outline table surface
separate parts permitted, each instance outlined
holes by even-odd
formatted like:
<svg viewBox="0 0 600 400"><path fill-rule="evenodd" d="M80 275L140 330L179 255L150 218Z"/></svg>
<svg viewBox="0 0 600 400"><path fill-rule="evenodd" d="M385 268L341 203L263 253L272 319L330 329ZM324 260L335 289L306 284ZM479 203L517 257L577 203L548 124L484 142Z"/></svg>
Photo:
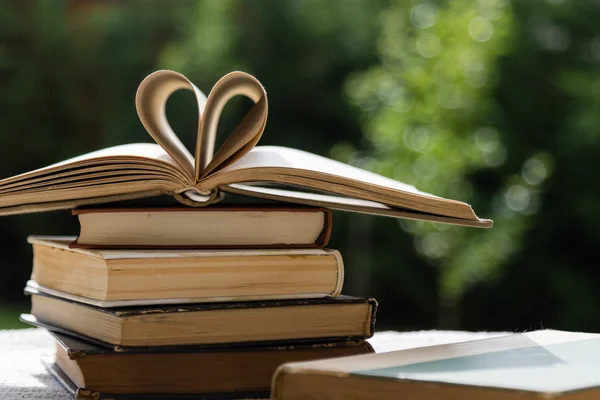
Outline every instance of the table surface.
<svg viewBox="0 0 600 400"><path fill-rule="evenodd" d="M52 358L54 351L54 345L51 336L45 331L41 329L26 329L0 331L0 388L0 400L10 399L47 400L66 400L72 398L46 370L41 360ZM442 331L421 331L419 332L384 332L378 333L369 341L377 352L382 352L447 343L452 343L487 338L504 334L502 333L474 332Z"/></svg>

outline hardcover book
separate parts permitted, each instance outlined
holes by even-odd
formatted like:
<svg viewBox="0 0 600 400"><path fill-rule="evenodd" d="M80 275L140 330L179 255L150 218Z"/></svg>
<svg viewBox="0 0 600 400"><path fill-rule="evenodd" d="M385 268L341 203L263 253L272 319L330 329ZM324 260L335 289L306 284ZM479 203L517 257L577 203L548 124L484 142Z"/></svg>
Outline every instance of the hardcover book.
<svg viewBox="0 0 600 400"><path fill-rule="evenodd" d="M32 236L27 239L33 246L34 254L32 280L46 292L57 294L63 293L79 301L104 307L151 304L212 302L302 298L314 298L338 295L342 289L344 272L343 262L339 251L327 249L197 250L104 250L68 248L75 238L56 236Z"/></svg>
<svg viewBox="0 0 600 400"><path fill-rule="evenodd" d="M257 79L243 72L233 72L220 79L207 97L183 75L172 71L158 71L148 76L140 85L136 97L137 112L142 123L157 144L142 143L118 146L104 149L0 181L0 214L24 213L143 198L167 194L190 206L204 206L219 201L225 192L266 199L351 211L480 227L492 227L492 221L478 218L468 204L435 196L418 190L414 187L364 170L296 149L274 146L256 146L266 126L268 109L266 91ZM191 90L195 95L199 117L195 155L191 154L174 133L166 118L165 105L169 96L178 89ZM239 95L249 97L255 105L215 152L215 140L221 111L231 98Z"/></svg>
<svg viewBox="0 0 600 400"><path fill-rule="evenodd" d="M347 342L284 346L264 346L260 347L215 349L172 348L168 351L149 349L125 353L112 351L65 335L51 332L56 342L56 353L55 364L50 366L51 372L79 399L189 399L268 398L272 376L277 367L285 362L318 359L363 354L374 351L367 342Z"/></svg>
<svg viewBox="0 0 600 400"><path fill-rule="evenodd" d="M377 304L375 300L346 296L319 299L229 303L210 303L185 305L124 307L109 309L92 306L38 292L26 287L26 293L32 296L32 313L36 320L24 316L23 321L39 325L103 344L107 347L189 346L220 347L233 344L248 346L260 343L291 343L360 340L371 337L374 333L375 315Z"/></svg>
<svg viewBox="0 0 600 400"><path fill-rule="evenodd" d="M519 400L548 399L583 400L600 398L600 374L597 367L600 356L600 334L594 334L544 330L489 339L368 355L310 362L286 364L279 368L273 382L272 398L280 400L296 400L312 398L327 400L351 398L355 400L380 399L453 399Z"/></svg>
<svg viewBox="0 0 600 400"><path fill-rule="evenodd" d="M69 247L90 248L206 248L212 249L231 248L307 248L324 247L328 242L331 232L331 211L323 208L278 206L264 207L251 206L239 207L216 207L202 208L90 208L74 209L73 214L78 216L80 224L80 236Z"/></svg>

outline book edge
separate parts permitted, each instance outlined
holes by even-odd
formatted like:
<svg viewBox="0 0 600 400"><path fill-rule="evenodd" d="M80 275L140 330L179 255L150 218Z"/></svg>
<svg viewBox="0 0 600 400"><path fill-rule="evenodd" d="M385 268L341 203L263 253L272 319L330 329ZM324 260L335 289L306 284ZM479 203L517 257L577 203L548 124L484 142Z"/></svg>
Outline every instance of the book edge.
<svg viewBox="0 0 600 400"><path fill-rule="evenodd" d="M272 381L271 392L273 400L281 399L282 382L285 377L296 375L311 375L332 377L338 379L375 380L380 380L402 384L413 384L434 387L451 387L456 389L469 390L475 390L489 392L526 395L535 398L547 400L556 399L566 399L575 394L591 391L600 393L600 385L557 392L550 392L503 387L487 386L430 380L424 380L401 377L397 378L381 376L370 376L332 370L324 370L309 368L303 368L300 364L305 362L283 363L275 372Z"/></svg>
<svg viewBox="0 0 600 400"><path fill-rule="evenodd" d="M337 289L342 281L340 281L332 293L303 293L292 295L267 295L219 297L201 297L179 298L156 299L142 300L98 300L53 289L47 287L40 284L33 280L28 280L25 287L26 291L35 291L55 297L60 298L101 308L113 308L143 306L154 306L184 304L209 303L218 303L225 302L230 303L256 301L289 300L305 299L305 300L339 296Z"/></svg>
<svg viewBox="0 0 600 400"><path fill-rule="evenodd" d="M217 249L213 246L209 249L186 249L182 247L178 247L174 249L111 249L93 249L76 246L71 247L71 245L77 238L73 236L49 235L31 235L26 238L29 244L38 244L46 246L89 255L107 260L120 259L141 259L159 256L163 258L178 257L182 258L187 257L195 257L230 256L234 257L241 256L267 256L300 255L332 256L337 250L316 247L312 248L290 248L286 246L285 248L264 248L242 249L238 248L232 249L227 248L223 249ZM191 253L189 254L179 254L181 253Z"/></svg>
<svg viewBox="0 0 600 400"><path fill-rule="evenodd" d="M274 308L290 306L306 307L322 305L334 305L376 303L375 299L369 299L351 296L344 296L307 299L297 299L254 301L248 302L241 301L233 303L202 303L163 305L140 306L124 307L108 309L68 299L42 292L31 287L26 287L24 291L25 295L35 295L73 304L81 307L124 318L145 315L172 313L199 312L206 312L228 310L238 310L268 308ZM374 318L370 323L374 325Z"/></svg>
<svg viewBox="0 0 600 400"><path fill-rule="evenodd" d="M332 232L332 211L327 208L321 207L321 209L324 214L324 220L323 229L320 234L315 241L315 245L322 248L326 246L329 242Z"/></svg>
<svg viewBox="0 0 600 400"><path fill-rule="evenodd" d="M253 342L239 342L211 344L176 345L168 346L164 345L158 346L126 346L116 345L98 340L38 319L33 314L20 314L20 321L32 326L45 329L53 336L57 343L65 349L74 359L89 354L100 354L113 353L118 354L129 353L133 354L164 353L187 353L200 351L206 352L241 351L253 351L258 349L264 351L276 351L315 348L344 347L353 347L364 346L366 351L363 355L375 353L372 346L364 337L327 337L311 339L302 339L276 340ZM64 336L73 340L83 342L96 349L76 350L68 347L59 336Z"/></svg>
<svg viewBox="0 0 600 400"><path fill-rule="evenodd" d="M119 207L114 208L106 207L80 208L71 209L71 212L73 216L90 213L113 213L128 212L132 213L143 212L196 212L200 213L205 212L234 212L238 211L275 212L323 212L328 210L327 208L302 205L274 204L276 205L262 206L258 205L254 206L249 205L247 206L242 205L238 206L234 205L216 205L209 207Z"/></svg>

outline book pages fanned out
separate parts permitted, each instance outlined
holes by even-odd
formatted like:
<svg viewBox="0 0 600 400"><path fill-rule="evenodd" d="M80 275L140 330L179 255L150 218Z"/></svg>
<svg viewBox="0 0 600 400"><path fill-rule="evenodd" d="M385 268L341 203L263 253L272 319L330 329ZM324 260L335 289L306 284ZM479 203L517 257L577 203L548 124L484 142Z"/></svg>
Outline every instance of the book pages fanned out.
<svg viewBox="0 0 600 400"><path fill-rule="evenodd" d="M100 150L33 171L0 180L0 215L34 212L167 195L172 196L187 206L202 207L221 201L224 193L233 193L258 198L371 214L487 228L493 226L493 221L478 218L469 204L424 193L412 186L383 176L300 150L276 146L256 146L267 124L268 108L267 92L256 78L243 72L232 72L220 79L207 96L178 72L162 70L149 75L139 86L135 101L140 120L156 143L127 144ZM195 93L199 115L195 155L190 153L171 128L166 116L165 105L170 95L181 88ZM220 115L227 102L235 96L247 96L255 105L216 150L215 142Z"/></svg>

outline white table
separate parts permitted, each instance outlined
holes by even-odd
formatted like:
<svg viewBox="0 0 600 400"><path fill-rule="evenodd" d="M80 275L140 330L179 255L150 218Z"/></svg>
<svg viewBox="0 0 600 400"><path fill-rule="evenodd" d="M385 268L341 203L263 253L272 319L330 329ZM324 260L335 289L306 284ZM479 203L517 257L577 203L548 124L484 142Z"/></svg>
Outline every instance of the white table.
<svg viewBox="0 0 600 400"><path fill-rule="evenodd" d="M66 400L72 398L54 379L46 370L41 360L43 356L47 359L52 357L54 350L53 340L47 332L41 329L26 329L24 330L14 330L0 331L0 396L0 400L17 399L38 400ZM377 352L381 352L440 344L487 338L501 335L503 333L439 331L422 331L420 332L384 332L378 333L369 341Z"/></svg>

